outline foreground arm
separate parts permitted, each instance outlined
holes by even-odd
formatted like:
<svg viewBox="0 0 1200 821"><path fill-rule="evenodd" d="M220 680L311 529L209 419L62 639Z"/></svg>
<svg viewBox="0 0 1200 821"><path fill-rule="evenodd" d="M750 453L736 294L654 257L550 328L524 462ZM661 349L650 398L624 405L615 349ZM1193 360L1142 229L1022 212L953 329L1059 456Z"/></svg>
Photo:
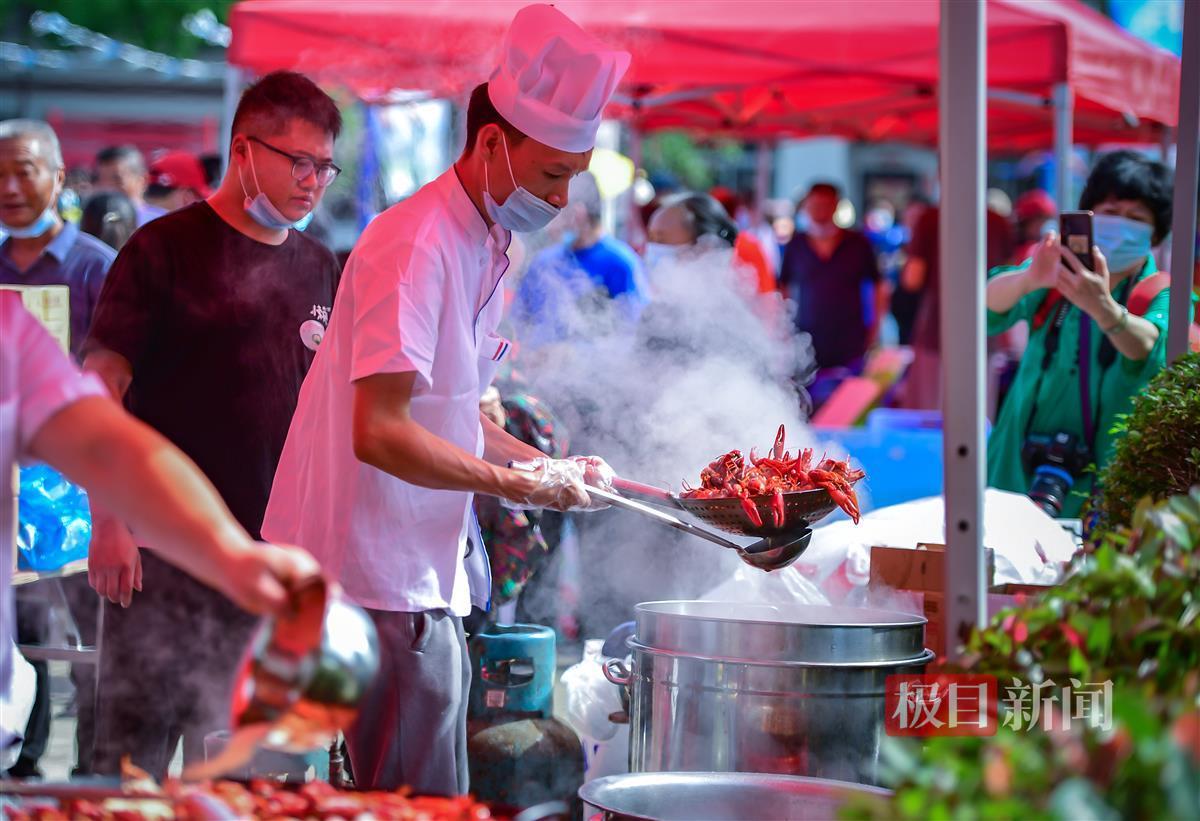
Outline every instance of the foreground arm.
<svg viewBox="0 0 1200 821"><path fill-rule="evenodd" d="M33 457L44 460L87 489L104 507L131 524L162 558L231 598L238 605L254 613L274 613L286 604L286 590L320 572L316 562L302 550L255 543L233 518L213 487L186 456L153 430L125 414L113 401L91 396L71 404L51 416L33 437L30 449Z"/></svg>

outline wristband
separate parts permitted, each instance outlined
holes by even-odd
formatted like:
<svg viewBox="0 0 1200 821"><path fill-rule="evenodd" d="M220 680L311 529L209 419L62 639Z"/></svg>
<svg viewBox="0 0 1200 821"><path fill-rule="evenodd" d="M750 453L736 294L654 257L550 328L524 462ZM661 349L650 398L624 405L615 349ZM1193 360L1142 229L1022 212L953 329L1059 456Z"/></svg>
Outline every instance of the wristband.
<svg viewBox="0 0 1200 821"><path fill-rule="evenodd" d="M1129 310L1127 306L1122 306L1122 314L1115 326L1103 330L1106 335L1111 335L1119 333L1125 329L1129 316Z"/></svg>

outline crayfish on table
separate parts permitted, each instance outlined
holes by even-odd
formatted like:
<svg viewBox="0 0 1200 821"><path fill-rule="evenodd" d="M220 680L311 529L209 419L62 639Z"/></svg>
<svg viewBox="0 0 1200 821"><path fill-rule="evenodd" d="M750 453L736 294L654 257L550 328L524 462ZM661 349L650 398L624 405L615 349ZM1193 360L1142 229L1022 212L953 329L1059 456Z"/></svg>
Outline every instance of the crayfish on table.
<svg viewBox="0 0 1200 821"><path fill-rule="evenodd" d="M769 455L760 457L753 447L747 458L738 450L729 451L713 461L701 471L699 487L693 488L685 482L682 497L699 499L738 498L747 517L755 527L763 527L763 521L754 497L770 494L772 523L775 528L783 528L786 517L785 493L825 488L834 502L858 524L860 511L853 485L865 476L865 472L851 467L848 461L823 457L814 465L812 448L800 449L794 457L785 448L785 426L781 424Z"/></svg>

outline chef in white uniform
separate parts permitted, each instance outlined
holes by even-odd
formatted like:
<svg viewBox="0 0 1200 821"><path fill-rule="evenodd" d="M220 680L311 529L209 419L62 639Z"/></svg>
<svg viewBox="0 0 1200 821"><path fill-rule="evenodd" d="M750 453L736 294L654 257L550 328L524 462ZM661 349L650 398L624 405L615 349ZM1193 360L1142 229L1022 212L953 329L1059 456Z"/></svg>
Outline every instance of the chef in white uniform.
<svg viewBox="0 0 1200 821"><path fill-rule="evenodd" d="M479 414L479 400L511 346L496 332L503 310L503 286L511 232L535 231L546 224L567 204L569 180L588 167L602 111L629 64L629 54L609 49L551 6L535 5L518 11L503 42L499 66L469 99L464 152L450 170L370 223L347 262L328 328L301 392L274 482L263 526L264 537L304 544L374 620L383 646L383 669L347 737L354 775L360 788L391 789L407 784L418 793L452 795L467 792L466 711L470 664L461 623L473 602L487 605L486 559L470 535L472 494L487 493L533 507L586 510L590 505L583 481L604 486L612 474L597 456L550 461Z"/></svg>

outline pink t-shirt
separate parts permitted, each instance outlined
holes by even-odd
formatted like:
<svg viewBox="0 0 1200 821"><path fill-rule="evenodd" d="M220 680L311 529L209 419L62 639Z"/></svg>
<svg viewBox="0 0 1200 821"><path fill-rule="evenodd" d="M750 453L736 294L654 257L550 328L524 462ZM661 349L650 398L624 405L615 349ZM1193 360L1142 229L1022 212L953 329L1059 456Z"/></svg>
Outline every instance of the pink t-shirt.
<svg viewBox="0 0 1200 821"><path fill-rule="evenodd" d="M85 397L107 395L102 382L95 375L81 373L37 320L24 309L20 296L12 291L0 290L0 624L0 693L8 692L11 670L11 637L14 618L10 575L14 565L15 495L14 477L17 462L27 457L32 440L46 421L59 410Z"/></svg>

